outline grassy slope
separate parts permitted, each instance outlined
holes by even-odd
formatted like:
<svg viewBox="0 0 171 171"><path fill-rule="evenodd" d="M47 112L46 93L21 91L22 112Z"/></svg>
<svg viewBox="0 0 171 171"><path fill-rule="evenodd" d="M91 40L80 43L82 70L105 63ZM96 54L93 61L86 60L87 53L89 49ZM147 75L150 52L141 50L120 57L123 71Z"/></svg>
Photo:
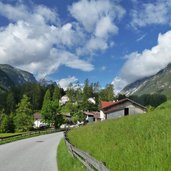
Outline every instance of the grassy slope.
<svg viewBox="0 0 171 171"><path fill-rule="evenodd" d="M58 170L61 171L86 171L86 170L82 164L76 159L71 156L71 155L67 150L67 148L65 144L64 140L61 140L61 141L58 147L58 152L57 157L58 155L57 159L58 163Z"/></svg>
<svg viewBox="0 0 171 171"><path fill-rule="evenodd" d="M136 115L122 118L115 120L109 120L102 123L91 124L81 128L73 130L69 134L69 138L71 142L79 148L83 150L88 151L92 155L99 160L106 162L108 168L112 171L116 170L124 171L126 170L131 171L135 171L139 170L143 171L162 170L171 170L171 110L170 112L171 105L171 101L169 101L156 110L150 113L140 115Z"/></svg>

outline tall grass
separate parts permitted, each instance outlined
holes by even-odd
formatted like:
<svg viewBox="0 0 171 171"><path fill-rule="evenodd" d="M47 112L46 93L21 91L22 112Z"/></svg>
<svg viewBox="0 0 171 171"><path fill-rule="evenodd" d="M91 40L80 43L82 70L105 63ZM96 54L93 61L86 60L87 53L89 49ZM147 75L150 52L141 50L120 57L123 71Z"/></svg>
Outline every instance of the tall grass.
<svg viewBox="0 0 171 171"><path fill-rule="evenodd" d="M154 171L159 170L166 171L171 170L171 110L167 107L171 105L171 101L160 108L150 113L125 117L115 120L109 120L102 122L92 124L70 131L68 135L70 140L72 144L81 149L88 152L98 160L106 162L108 168L112 171Z"/></svg>
<svg viewBox="0 0 171 171"><path fill-rule="evenodd" d="M86 170L82 164L76 159L72 157L70 153L69 153L65 144L64 139L62 139L58 147L57 157L58 165L58 170L61 171L86 171Z"/></svg>

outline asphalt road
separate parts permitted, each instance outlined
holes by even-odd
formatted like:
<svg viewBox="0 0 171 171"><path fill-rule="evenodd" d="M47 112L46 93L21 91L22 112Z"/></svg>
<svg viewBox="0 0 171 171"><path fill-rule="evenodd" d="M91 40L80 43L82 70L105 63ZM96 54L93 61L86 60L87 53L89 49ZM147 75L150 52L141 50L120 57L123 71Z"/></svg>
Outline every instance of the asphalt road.
<svg viewBox="0 0 171 171"><path fill-rule="evenodd" d="M56 154L57 150L57 146L63 136L62 132L58 133L55 133L36 137L22 140L2 145L0 145L0 171L57 171Z"/></svg>

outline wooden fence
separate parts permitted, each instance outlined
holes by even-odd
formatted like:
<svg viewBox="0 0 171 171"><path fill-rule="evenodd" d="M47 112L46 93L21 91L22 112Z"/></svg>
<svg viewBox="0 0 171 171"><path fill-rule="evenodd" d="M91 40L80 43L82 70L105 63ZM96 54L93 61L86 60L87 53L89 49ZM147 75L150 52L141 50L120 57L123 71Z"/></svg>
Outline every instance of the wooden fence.
<svg viewBox="0 0 171 171"><path fill-rule="evenodd" d="M65 139L65 143L68 149L72 156L76 157L81 163L83 163L86 168L90 171L96 171L94 170L101 171L108 171L110 170L106 167L104 162L101 162L97 160L88 154L88 153L81 150L80 150L72 145L69 141L67 137L67 133L65 131L64 135Z"/></svg>
<svg viewBox="0 0 171 171"><path fill-rule="evenodd" d="M0 137L0 145L2 143L3 145L3 142L8 142L9 140L9 142L14 140L17 139L15 140L19 139L22 139L26 137L28 137L40 135L53 133L58 132L63 130L58 130L52 129L54 130L49 130L39 131L35 131L24 133L19 134L7 137Z"/></svg>

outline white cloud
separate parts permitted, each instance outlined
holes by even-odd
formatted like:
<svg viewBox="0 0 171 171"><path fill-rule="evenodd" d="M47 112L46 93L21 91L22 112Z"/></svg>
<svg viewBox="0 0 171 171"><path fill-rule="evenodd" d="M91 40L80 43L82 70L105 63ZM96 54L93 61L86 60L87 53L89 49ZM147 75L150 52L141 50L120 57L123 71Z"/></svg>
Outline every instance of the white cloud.
<svg viewBox="0 0 171 171"><path fill-rule="evenodd" d="M136 28L138 27L142 27L153 24L171 24L171 1L169 0L162 0L164 1L157 0L156 2L150 3L138 3L137 1L138 4L135 9L131 10L131 16L132 18L131 25Z"/></svg>
<svg viewBox="0 0 171 171"><path fill-rule="evenodd" d="M102 22L103 24L104 22L113 27L117 27L112 23L112 21L121 19L125 13L125 10L119 5L109 0L82 0L75 3L71 6L70 5L69 10L72 16L78 21L82 24L87 31L92 32L95 30L93 29L100 29L96 27L99 25L100 27ZM103 33L104 31L106 32L103 27ZM109 31L109 28L106 29ZM112 32L114 31L112 28Z"/></svg>
<svg viewBox="0 0 171 171"><path fill-rule="evenodd" d="M11 22L8 26L0 28L0 59L1 63L7 63L21 68L29 71L33 73L38 75L38 77L43 77L52 73L56 71L60 67L58 66L64 65L71 68L78 69L85 71L90 71L94 69L94 66L85 60L81 59L73 53L69 52L67 48L71 48L80 41L82 37L84 37L83 33L75 25L71 23L67 23L61 26L59 22L58 16L55 11L51 10L47 7L34 5L31 12L24 4L19 4L14 6L7 4L0 3L0 14L8 18Z"/></svg>
<svg viewBox="0 0 171 171"><path fill-rule="evenodd" d="M117 34L118 30L116 23L122 18L126 11L118 4L109 0L81 0L74 3L68 8L70 13L76 20L66 23L59 18L57 11L42 5L36 5L32 3L29 7L24 4L23 1L16 1L16 3L11 4L0 2L0 14L8 19L9 24L0 28L0 59L1 63L7 63L16 66L33 73L39 77L45 77L59 69L61 64L74 69L78 69L86 72L91 71L95 68L89 61L89 56L96 54L99 51L103 51L112 46L115 42L111 42L109 36L112 35Z"/></svg>
<svg viewBox="0 0 171 171"><path fill-rule="evenodd" d="M136 41L136 42L140 42L142 40L146 37L146 34L144 34L140 36Z"/></svg>
<svg viewBox="0 0 171 171"><path fill-rule="evenodd" d="M105 38L107 37L109 33L117 33L118 31L117 25L116 27L112 22L110 17L104 17L100 19L96 26L95 34L96 36L101 38Z"/></svg>
<svg viewBox="0 0 171 171"><path fill-rule="evenodd" d="M165 67L170 63L171 63L171 52L170 54L171 46L171 30L163 34L159 34L158 39L158 44L152 48L150 49L145 49L142 53L134 52L128 55L127 56L127 60L121 70L120 75L120 76L114 79L113 84L114 84L116 89L119 90L125 86L125 85L135 81L142 78L150 76L155 74L159 71Z"/></svg>
<svg viewBox="0 0 171 171"><path fill-rule="evenodd" d="M94 69L94 66L83 60L79 59L79 57L69 52L64 51L59 53L58 52L57 50L56 55L60 54L59 56L61 59L61 63L71 68L83 70L81 71L90 71Z"/></svg>
<svg viewBox="0 0 171 171"><path fill-rule="evenodd" d="M99 49L104 50L108 48L108 46L106 42L102 39L98 38L93 38L89 40L86 45L86 49L90 51L98 50Z"/></svg>
<svg viewBox="0 0 171 171"><path fill-rule="evenodd" d="M28 7L21 3L17 4L13 6L9 4L5 4L1 2L0 3L0 14L8 18L9 20L16 21L20 20L34 22L47 22L56 23L58 21L58 17L56 11L51 10L45 6L41 5L37 6L35 6L31 9L28 8Z"/></svg>
<svg viewBox="0 0 171 171"><path fill-rule="evenodd" d="M28 15L26 6L22 5L22 4L14 6L13 6L9 4L5 4L1 2L0 3L0 14L5 16L10 20L16 21L20 19L27 19L27 17Z"/></svg>
<svg viewBox="0 0 171 171"><path fill-rule="evenodd" d="M71 83L74 83L79 80L75 77L73 75L72 77L64 78L60 80L57 81L57 85L58 83L62 89L63 88L64 90L68 90L67 89Z"/></svg>
<svg viewBox="0 0 171 171"><path fill-rule="evenodd" d="M59 20L58 17L57 12L54 10L50 9L45 6L39 5L40 6L36 6L34 10L34 13L40 17L40 16L44 18L46 22L50 22L55 24L60 21L57 20Z"/></svg>
<svg viewBox="0 0 171 171"><path fill-rule="evenodd" d="M112 83L114 86L115 93L117 94L128 84L125 80L120 77L115 77L115 78L112 82Z"/></svg>
<svg viewBox="0 0 171 171"><path fill-rule="evenodd" d="M54 72L62 65L64 65L71 68L75 69L79 69L83 71L90 71L94 69L94 66L91 64L83 60L80 60L78 56L76 56L73 54L69 52L64 51L53 48L50 51L49 57L36 62L33 62L19 66L21 68L32 72L37 74L38 78L42 78L46 77L49 73L53 73Z"/></svg>
<svg viewBox="0 0 171 171"><path fill-rule="evenodd" d="M102 51L106 50L108 47L109 47L107 42L103 39L96 37L93 36L93 37L88 40L87 41L85 44L86 45L82 48L78 48L77 50L77 54L80 55L87 55L89 54L94 55L95 52L99 50Z"/></svg>
<svg viewBox="0 0 171 171"><path fill-rule="evenodd" d="M67 45L69 47L73 47L73 46L82 44L83 40L84 42L85 36L80 28L76 25L73 24L75 23L68 23L62 26L63 27L56 28L57 34L56 33L57 39L57 41L62 44L65 45Z"/></svg>
<svg viewBox="0 0 171 171"><path fill-rule="evenodd" d="M125 12L125 10L118 4L112 1L108 0L82 0L75 3L71 6L70 5L69 10L71 14L83 27L87 32L92 34L86 39L89 40L85 43L86 45L82 47L84 48L78 48L77 50L77 54L81 54L80 55L88 53L92 53L92 51L102 50L102 51L110 47L109 36L109 35L113 34L111 35L117 34L119 29L118 28L115 23L115 22L119 20L124 16Z"/></svg>

